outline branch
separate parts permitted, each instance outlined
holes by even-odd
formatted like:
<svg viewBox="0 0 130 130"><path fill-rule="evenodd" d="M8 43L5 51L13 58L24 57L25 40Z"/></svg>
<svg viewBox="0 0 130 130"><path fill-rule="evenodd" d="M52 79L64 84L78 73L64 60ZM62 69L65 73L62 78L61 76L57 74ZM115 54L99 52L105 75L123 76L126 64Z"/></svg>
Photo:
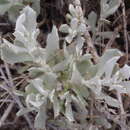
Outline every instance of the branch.
<svg viewBox="0 0 130 130"><path fill-rule="evenodd" d="M13 101L11 104L10 102L10 104L6 110L5 111L3 115L0 120L0 128L2 126L4 122L7 118L11 111L14 105Z"/></svg>
<svg viewBox="0 0 130 130"><path fill-rule="evenodd" d="M128 61L128 42L127 31L127 27L126 14L125 9L126 11L125 6L124 0L122 0L121 4L123 16L123 21L124 35L124 39L126 47L126 51L127 63Z"/></svg>
<svg viewBox="0 0 130 130"><path fill-rule="evenodd" d="M94 62L97 63L99 58L99 57L93 43L90 35L88 31L88 29L84 35L85 38L90 52L93 56Z"/></svg>

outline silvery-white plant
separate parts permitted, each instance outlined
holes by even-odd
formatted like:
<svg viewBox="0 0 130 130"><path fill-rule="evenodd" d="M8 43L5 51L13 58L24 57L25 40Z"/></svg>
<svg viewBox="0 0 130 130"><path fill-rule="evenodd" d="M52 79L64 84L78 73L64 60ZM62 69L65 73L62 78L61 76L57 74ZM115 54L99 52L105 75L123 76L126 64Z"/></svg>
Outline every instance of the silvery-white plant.
<svg viewBox="0 0 130 130"><path fill-rule="evenodd" d="M19 14L19 11L25 7L25 4L23 3L32 3L32 8L37 12L37 16L40 12L40 0L0 0L0 15L4 15L7 11L9 19L9 20L14 23L15 23L17 18Z"/></svg>
<svg viewBox="0 0 130 130"><path fill-rule="evenodd" d="M125 81L130 75L130 67L127 65L121 68L118 66L117 62L123 54L119 50L115 49L110 49L105 51L104 53L99 59L97 64L94 64L91 59L94 57L91 54L87 53L83 55L82 52L82 48L85 41L84 34L88 26L86 21L83 15L82 9L80 5L80 1L77 0L75 5L70 5L69 8L70 13L68 16L70 19L70 23L68 26L67 24L61 25L60 30L61 31L68 34L65 39L63 49L59 49L59 38L58 31L55 25L53 27L52 32L48 35L47 40L47 45L45 48L41 48L36 39L39 33L39 29L37 29L36 17L36 13L33 9L28 6L22 10L20 15L17 20L14 34L15 38L14 43L11 43L3 38L3 43L0 48L1 54L1 59L11 64L22 63L30 65L30 67L28 70L30 78L24 92L19 92L18 90L14 90L15 93L25 98L26 108L21 109L17 114L20 116L28 112L34 111L38 113L35 118L35 128L46 129L46 121L49 117L48 118L47 110L51 108L54 112L54 119L64 116L69 122L73 122L77 120L77 115L80 115L80 120L84 128L88 124L85 117L89 114L88 109L89 105L87 101L93 94L96 101L104 101L108 105L115 108L120 109L120 103L117 99L112 97L103 91L104 87L109 88L109 91L116 90L116 92L121 94L124 93L129 94L130 92L129 85L130 81ZM99 119L104 123L104 127L111 128L110 123L106 120L108 119L103 117ZM76 107L76 111L72 110L72 105ZM69 43L68 47L65 43ZM98 129L96 126L93 128ZM91 29L93 28L89 25Z"/></svg>

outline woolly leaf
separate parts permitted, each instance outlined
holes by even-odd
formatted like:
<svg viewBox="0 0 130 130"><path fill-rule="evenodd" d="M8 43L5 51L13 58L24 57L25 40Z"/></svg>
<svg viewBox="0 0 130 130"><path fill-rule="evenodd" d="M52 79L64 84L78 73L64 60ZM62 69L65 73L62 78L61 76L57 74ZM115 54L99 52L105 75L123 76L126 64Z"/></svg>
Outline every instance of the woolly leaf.
<svg viewBox="0 0 130 130"><path fill-rule="evenodd" d="M20 52L17 51L19 50L15 49L20 47L11 48L6 45L3 45L1 49L1 56L2 60L7 61L5 62L13 64L16 63L21 62L32 61L32 58L27 52L23 51L22 53L22 49L21 47Z"/></svg>
<svg viewBox="0 0 130 130"><path fill-rule="evenodd" d="M21 108L16 114L18 115L16 116L21 116L25 114L34 110L36 109L29 108L31 109L27 108Z"/></svg>
<svg viewBox="0 0 130 130"><path fill-rule="evenodd" d="M38 92L43 95L46 96L48 95L48 92L45 90L44 89L43 81L39 78L38 78L34 80L31 80L31 84L33 84L33 85Z"/></svg>
<svg viewBox="0 0 130 130"><path fill-rule="evenodd" d="M20 12L24 14L25 14L25 20L23 24L28 32L32 33L32 32L36 30L36 24L37 26L36 21L36 13L33 9L28 6L27 6Z"/></svg>
<svg viewBox="0 0 130 130"><path fill-rule="evenodd" d="M102 0L100 1L101 9L101 18L106 18L114 13L115 13L115 11L119 8L121 1L122 0Z"/></svg>
<svg viewBox="0 0 130 130"><path fill-rule="evenodd" d="M52 56L56 51L57 50L59 49L59 39L58 32L56 26L53 26L52 32L48 35L47 40L46 55L47 53L46 57L48 58L51 54Z"/></svg>
<svg viewBox="0 0 130 130"><path fill-rule="evenodd" d="M73 5L71 3L69 6L69 10L72 16L77 16L76 11Z"/></svg>
<svg viewBox="0 0 130 130"><path fill-rule="evenodd" d="M69 33L70 27L66 24L62 24L59 29L59 31L63 32L64 33Z"/></svg>
<svg viewBox="0 0 130 130"><path fill-rule="evenodd" d="M34 124L35 128L44 129L46 129L46 118L47 120L46 111L46 101L44 105L40 107L40 110L39 110L37 115L36 115Z"/></svg>
<svg viewBox="0 0 130 130"><path fill-rule="evenodd" d="M72 73L71 82L77 85L81 84L82 82L82 77L80 73L77 69L75 62L73 65L73 69Z"/></svg>
<svg viewBox="0 0 130 130"><path fill-rule="evenodd" d="M91 28L93 32L95 31L96 27L97 18L97 14L95 12L91 11L91 12L88 16L88 20L87 20L89 25L90 25Z"/></svg>
<svg viewBox="0 0 130 130"><path fill-rule="evenodd" d="M124 79L129 79L130 77L130 66L126 65L124 65L124 67L120 69L120 73L121 73Z"/></svg>
<svg viewBox="0 0 130 130"><path fill-rule="evenodd" d="M60 111L60 105L57 97L55 93L55 90L53 90L50 95L50 99L53 104L54 115L55 119L58 115L59 117Z"/></svg>
<svg viewBox="0 0 130 130"><path fill-rule="evenodd" d="M71 105L71 98L68 92L66 99L65 106L65 115L68 119L70 121L74 121L74 119Z"/></svg>

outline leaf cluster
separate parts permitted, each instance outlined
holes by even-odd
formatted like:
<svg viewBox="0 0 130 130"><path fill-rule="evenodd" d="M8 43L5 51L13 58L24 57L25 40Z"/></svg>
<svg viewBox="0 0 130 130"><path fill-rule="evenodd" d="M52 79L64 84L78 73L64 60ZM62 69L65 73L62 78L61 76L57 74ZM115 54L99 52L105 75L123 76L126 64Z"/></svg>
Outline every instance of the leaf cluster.
<svg viewBox="0 0 130 130"><path fill-rule="evenodd" d="M47 38L47 45L44 49L39 45L36 39L39 33L39 29L37 29L36 17L36 13L31 7L27 6L22 10L20 15L17 20L14 34L15 38L14 43L11 43L3 38L3 43L0 49L1 53L1 58L8 63L13 64L18 63L22 63L32 66L27 70L30 77L31 77L25 89L25 92L21 92L17 90L14 91L16 94L24 97L26 104L26 108L21 109L17 114L19 116L32 111L38 112L35 118L35 128L46 129L46 121L49 120L48 110L53 109L54 117L55 120L61 119L61 116L64 119L68 126L70 126L75 122L80 122L82 129L91 127L95 129L98 129L100 125L108 129L112 127L111 123L109 122L110 118L107 116L99 114L100 118L94 118L90 117L93 121L95 125L86 120L87 116L93 108L90 105L93 102L98 104L95 108L94 112L98 112L100 113L105 109L106 109L115 115L115 110L120 109L120 103L118 99L112 96L105 91L106 89L110 92L115 92L118 94L128 94L129 96L130 91L129 87L130 81L125 81L130 75L130 68L127 64L120 68L117 62L123 54L119 50L115 49L110 49L106 50L102 56L98 60L98 64L92 63L93 55L88 52L84 54L82 49L85 42L84 34L86 33L86 30L91 31L93 34L92 40L98 40L103 36L105 38L110 38L112 32L105 32L98 34L98 39L97 38L97 15L93 12L90 13L87 20L84 18L82 9L79 0L76 0L74 5L70 4L69 9L70 14L67 14L67 18L69 19L70 23L61 25L60 31L67 34L64 40L63 49L60 49L59 44L60 39L58 33L58 29L54 24L52 31ZM105 19L110 15L114 13L119 6L116 0L112 1L105 0L101 0L101 19L99 20ZM101 101L105 104L101 110ZM120 126L119 119L116 123Z"/></svg>

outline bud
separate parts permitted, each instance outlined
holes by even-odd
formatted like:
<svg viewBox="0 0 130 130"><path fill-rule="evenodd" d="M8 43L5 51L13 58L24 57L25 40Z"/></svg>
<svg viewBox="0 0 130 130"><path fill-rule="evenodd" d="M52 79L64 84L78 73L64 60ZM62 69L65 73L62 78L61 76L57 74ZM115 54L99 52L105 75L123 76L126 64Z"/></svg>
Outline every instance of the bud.
<svg viewBox="0 0 130 130"><path fill-rule="evenodd" d="M75 6L80 6L81 5L80 0L75 0L74 2Z"/></svg>
<svg viewBox="0 0 130 130"><path fill-rule="evenodd" d="M79 17L83 16L83 12L81 7L80 6L76 6L75 11L76 9L76 12Z"/></svg>
<svg viewBox="0 0 130 130"><path fill-rule="evenodd" d="M76 11L73 5L71 3L69 6L69 10L71 14L71 15L75 17L76 15Z"/></svg>

